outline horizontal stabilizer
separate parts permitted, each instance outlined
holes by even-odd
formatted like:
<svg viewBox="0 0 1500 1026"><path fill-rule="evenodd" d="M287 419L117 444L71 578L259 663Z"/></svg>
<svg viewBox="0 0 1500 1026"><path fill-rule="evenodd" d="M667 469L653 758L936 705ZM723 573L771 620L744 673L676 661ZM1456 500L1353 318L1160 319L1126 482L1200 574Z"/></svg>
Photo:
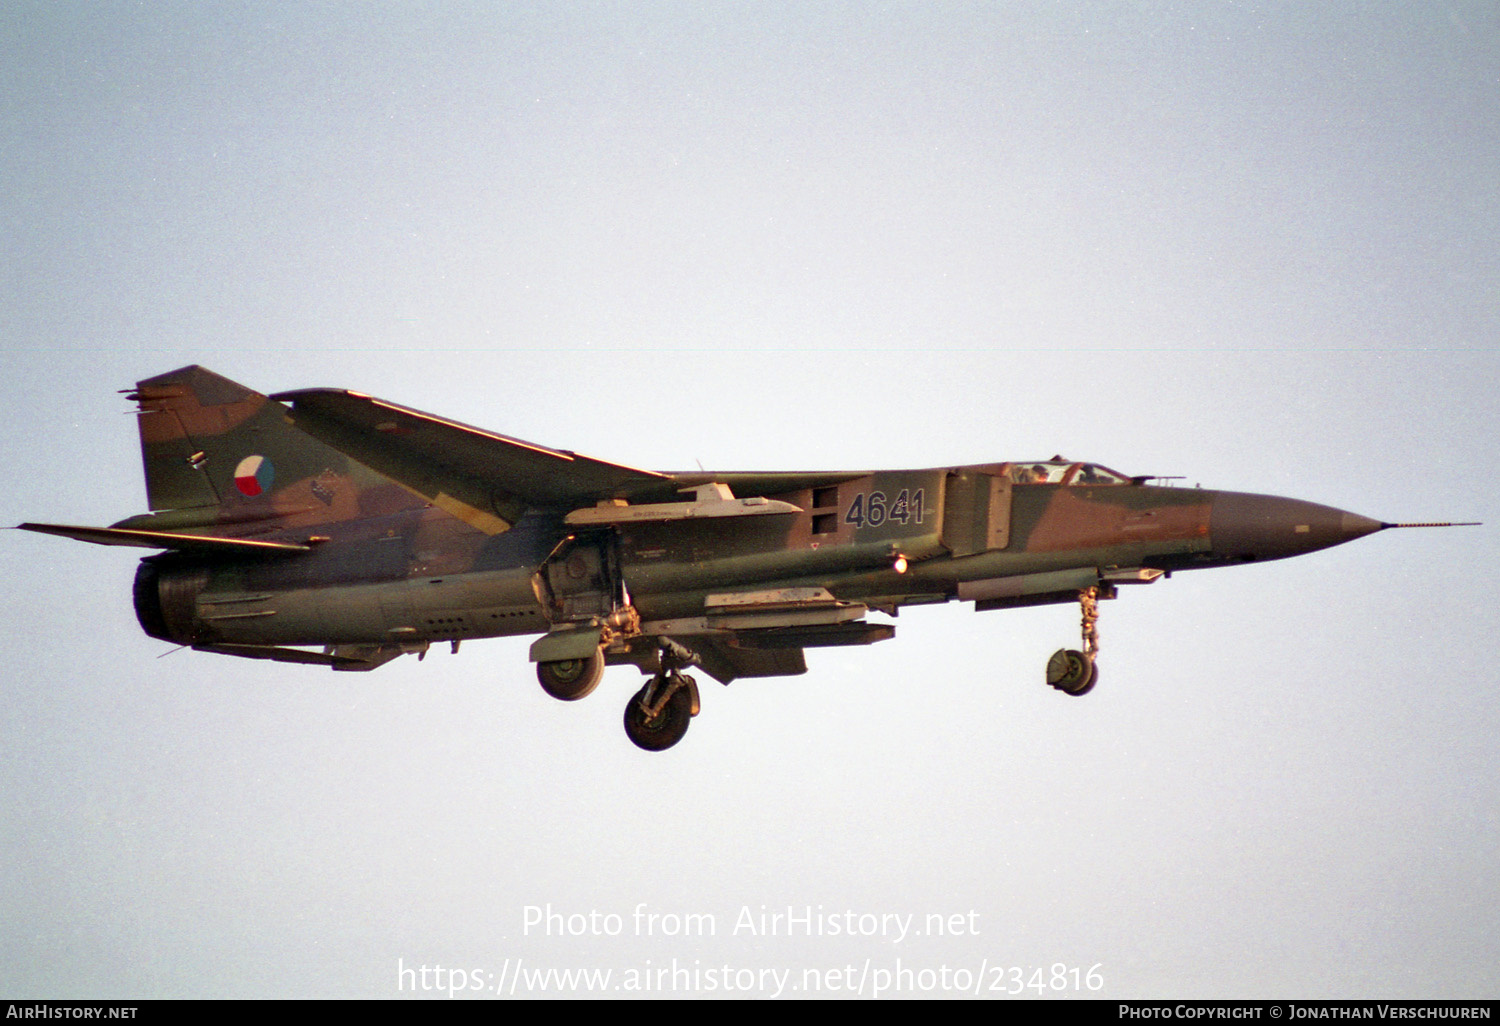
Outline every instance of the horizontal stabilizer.
<svg viewBox="0 0 1500 1026"><path fill-rule="evenodd" d="M310 546L304 544L207 536L184 533L70 525L23 523L18 528L97 544L166 549L204 554L285 556L309 551Z"/></svg>
<svg viewBox="0 0 1500 1026"><path fill-rule="evenodd" d="M400 646L338 646L331 652L320 652L281 646L268 645L215 643L193 645L194 650L246 658L301 664L326 665L336 670L367 671L378 667L404 653ZM355 654L346 654L346 650L353 650Z"/></svg>

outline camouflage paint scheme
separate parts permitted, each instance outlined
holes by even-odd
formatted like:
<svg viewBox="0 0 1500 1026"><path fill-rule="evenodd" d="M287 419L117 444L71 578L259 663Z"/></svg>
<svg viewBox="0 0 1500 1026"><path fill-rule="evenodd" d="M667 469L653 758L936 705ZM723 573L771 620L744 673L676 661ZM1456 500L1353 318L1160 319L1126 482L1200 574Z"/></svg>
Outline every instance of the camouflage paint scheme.
<svg viewBox="0 0 1500 1026"><path fill-rule="evenodd" d="M134 389L150 510L106 528L29 524L21 527L88 541L164 549L142 561L135 583L135 610L148 635L210 652L363 670L442 641L541 633L531 657L545 669L590 660L635 664L659 681L692 662L719 680L803 673L806 648L870 643L892 637L894 627L865 619L870 610L895 615L902 606L963 600L985 609L1079 600L1084 592L1111 599L1118 584L1146 583L1177 570L1288 556L1334 545L1392 525L1299 500L1146 484L1092 464L1053 460L909 470L764 473L659 473L620 466L498 435L349 391L316 389L267 397L192 365L139 383Z"/></svg>

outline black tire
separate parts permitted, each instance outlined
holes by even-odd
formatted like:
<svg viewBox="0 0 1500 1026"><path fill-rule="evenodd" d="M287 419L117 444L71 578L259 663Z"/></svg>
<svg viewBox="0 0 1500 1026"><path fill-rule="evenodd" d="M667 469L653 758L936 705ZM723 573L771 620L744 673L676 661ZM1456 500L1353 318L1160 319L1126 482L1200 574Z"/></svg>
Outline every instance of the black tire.
<svg viewBox="0 0 1500 1026"><path fill-rule="evenodd" d="M1059 650L1049 660L1046 676L1047 683L1052 687L1069 695L1080 696L1087 693L1097 680L1097 669L1092 658L1084 653L1076 650Z"/></svg>
<svg viewBox="0 0 1500 1026"><path fill-rule="evenodd" d="M1098 682L1099 674L1099 668L1097 662L1090 660L1090 672L1087 680L1082 686L1067 692L1066 693L1076 697L1080 697L1091 692Z"/></svg>
<svg viewBox="0 0 1500 1026"><path fill-rule="evenodd" d="M574 701L584 698L595 690L602 678L604 667L603 650L596 650L590 657L582 659L541 662L537 663L537 677L544 691L553 698L564 701Z"/></svg>
<svg viewBox="0 0 1500 1026"><path fill-rule="evenodd" d="M649 684L629 700L624 715L624 726L628 737L635 745L647 751L663 751L678 743L686 733L692 718L692 690L685 685L674 691L655 719L648 720L642 708L642 700L650 686Z"/></svg>

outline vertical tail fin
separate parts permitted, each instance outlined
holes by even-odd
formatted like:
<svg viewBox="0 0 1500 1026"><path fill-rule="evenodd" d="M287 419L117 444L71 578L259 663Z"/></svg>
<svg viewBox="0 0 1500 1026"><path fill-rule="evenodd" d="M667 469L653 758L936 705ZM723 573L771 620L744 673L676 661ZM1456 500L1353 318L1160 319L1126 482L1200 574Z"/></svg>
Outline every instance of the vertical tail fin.
<svg viewBox="0 0 1500 1026"><path fill-rule="evenodd" d="M226 447L254 435L256 414L264 412L265 397L197 366L190 366L139 382L127 397L139 403L138 422L149 508L154 511L171 510L220 505L230 481L226 480L222 466Z"/></svg>
<svg viewBox="0 0 1500 1026"><path fill-rule="evenodd" d="M388 479L309 436L288 422L286 406L198 366L189 366L138 382L128 396L139 404L138 422L149 507L154 512L180 511L179 518L220 522L289 517L302 524L348 519L374 504L389 509L409 507L416 500Z"/></svg>

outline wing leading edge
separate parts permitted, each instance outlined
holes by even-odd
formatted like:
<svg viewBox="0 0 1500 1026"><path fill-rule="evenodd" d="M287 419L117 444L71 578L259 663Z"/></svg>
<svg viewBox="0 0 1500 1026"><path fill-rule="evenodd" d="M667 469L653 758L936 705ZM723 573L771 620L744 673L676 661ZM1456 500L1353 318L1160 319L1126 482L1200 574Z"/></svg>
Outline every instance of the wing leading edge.
<svg viewBox="0 0 1500 1026"><path fill-rule="evenodd" d="M669 475L622 466L494 433L348 390L314 389L279 393L271 398L291 404L290 418L297 427L376 470L470 524L493 535L511 527L529 506L568 508L599 501L642 497L671 497L677 484Z"/></svg>
<svg viewBox="0 0 1500 1026"><path fill-rule="evenodd" d="M290 404L290 421L313 437L394 480L407 489L491 535L509 529L530 506L568 511L611 501L682 504L683 493L710 484L724 484L742 499L832 485L857 478L868 472L656 472L625 466L517 439L348 390L314 389L276 393L271 399ZM634 513L580 515L579 520L637 519ZM740 512L773 512L748 508Z"/></svg>

